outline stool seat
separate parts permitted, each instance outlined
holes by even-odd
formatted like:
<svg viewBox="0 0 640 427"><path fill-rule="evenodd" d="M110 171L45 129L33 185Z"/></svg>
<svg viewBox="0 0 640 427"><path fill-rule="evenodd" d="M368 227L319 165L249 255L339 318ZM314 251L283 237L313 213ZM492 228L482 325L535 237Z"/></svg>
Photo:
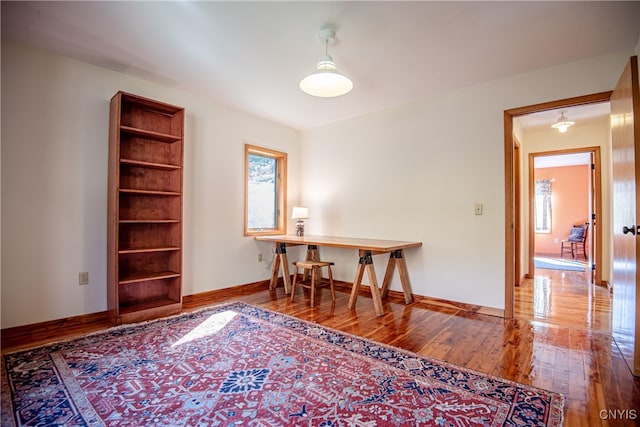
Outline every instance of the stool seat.
<svg viewBox="0 0 640 427"><path fill-rule="evenodd" d="M310 269L314 267L328 267L334 265L334 263L333 262L323 261L308 260L304 261L301 261L293 262L293 265L299 268Z"/></svg>
<svg viewBox="0 0 640 427"><path fill-rule="evenodd" d="M331 266L335 264L333 262L316 260L306 260L292 263L294 267L294 276L292 284L290 301L293 302L295 295L296 286L300 286L311 289L310 307L314 307L315 303L315 294L316 288L322 285L321 280L322 282L321 268L325 267L328 269L329 283L331 293L332 301L335 301L335 296L334 285ZM305 271L305 279L309 270L311 271L311 279L308 284L303 281L298 281L298 271L299 267Z"/></svg>

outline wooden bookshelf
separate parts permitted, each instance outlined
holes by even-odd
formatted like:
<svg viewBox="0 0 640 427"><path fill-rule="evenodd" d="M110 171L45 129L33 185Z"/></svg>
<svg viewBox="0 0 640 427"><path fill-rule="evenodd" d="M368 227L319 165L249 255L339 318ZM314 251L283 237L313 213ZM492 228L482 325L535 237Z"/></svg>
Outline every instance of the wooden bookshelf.
<svg viewBox="0 0 640 427"><path fill-rule="evenodd" d="M182 278L182 233L184 108L119 91L111 100L110 110L108 216L108 310L111 321L118 324L140 321L179 312L181 308Z"/></svg>

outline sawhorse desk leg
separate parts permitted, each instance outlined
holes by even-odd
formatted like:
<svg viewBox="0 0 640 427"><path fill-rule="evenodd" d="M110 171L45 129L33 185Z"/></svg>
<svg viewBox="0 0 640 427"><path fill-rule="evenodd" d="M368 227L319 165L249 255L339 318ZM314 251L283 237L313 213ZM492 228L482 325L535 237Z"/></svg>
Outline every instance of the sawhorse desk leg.
<svg viewBox="0 0 640 427"><path fill-rule="evenodd" d="M308 245L306 255L306 260L309 261L318 261L320 260L318 247L317 245ZM303 274L303 281L306 281L305 282L309 280L309 270L305 270Z"/></svg>
<svg viewBox="0 0 640 427"><path fill-rule="evenodd" d="M286 244L278 242L275 245L275 253L271 276L269 290L275 290L277 284L280 265L282 266L285 294L290 294L291 285L290 274L288 265L288 261L286 251Z"/></svg>
<svg viewBox="0 0 640 427"><path fill-rule="evenodd" d="M407 268L405 260L403 256L403 250L397 250L390 253L390 257L388 262L382 287L382 298L387 298L391 280L394 270L397 264L406 304L410 304L413 300L411 287Z"/></svg>
<svg viewBox="0 0 640 427"><path fill-rule="evenodd" d="M361 250L360 253L359 262L350 297L348 305L348 309L353 309L355 306L359 290L365 270L366 270L368 277L375 311L377 316L382 316L384 312L382 305L380 287L379 289L372 258L372 252L368 250L366 251Z"/></svg>

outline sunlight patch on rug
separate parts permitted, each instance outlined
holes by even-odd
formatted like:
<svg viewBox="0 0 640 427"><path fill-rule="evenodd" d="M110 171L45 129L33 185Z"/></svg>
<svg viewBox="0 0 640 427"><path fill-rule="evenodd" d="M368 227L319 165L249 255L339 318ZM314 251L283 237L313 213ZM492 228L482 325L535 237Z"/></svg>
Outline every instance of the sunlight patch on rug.
<svg viewBox="0 0 640 427"><path fill-rule="evenodd" d="M133 425L193 426L288 425L339 426L395 426L464 425L491 426L514 425L558 426L562 424L564 399L562 395L487 375L243 303L231 303L152 322L116 328L82 338L4 355L2 425L34 425L113 426Z"/></svg>
<svg viewBox="0 0 640 427"><path fill-rule="evenodd" d="M219 313L213 314L173 344L174 347L209 335L215 334L223 328L235 317L237 313L230 311L224 311Z"/></svg>

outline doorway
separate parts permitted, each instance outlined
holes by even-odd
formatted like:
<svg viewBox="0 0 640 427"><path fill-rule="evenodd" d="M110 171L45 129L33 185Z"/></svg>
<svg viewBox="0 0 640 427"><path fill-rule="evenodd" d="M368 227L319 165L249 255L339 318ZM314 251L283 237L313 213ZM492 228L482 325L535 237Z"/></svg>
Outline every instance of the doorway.
<svg viewBox="0 0 640 427"><path fill-rule="evenodd" d="M602 246L597 238L602 206L601 187L601 160L600 146L529 153L528 195L529 213L526 221L528 226L528 265L529 277L533 277L538 269L548 269L566 271L581 271L588 282L602 284L602 267L599 262L601 258Z"/></svg>
<svg viewBox="0 0 640 427"><path fill-rule="evenodd" d="M613 91L514 109L504 111L505 199L505 318L514 318L515 273L517 264L522 263L522 256L516 257L514 230L519 229L522 218L514 204L520 183L514 180L514 118L533 112L550 110L569 106L588 105L599 102L608 102L611 108L609 133L611 144L610 157L607 161L611 191L605 205L611 207L609 222L602 218L600 224L609 224L607 239L609 246L607 256L610 272L606 277L615 280L612 313L612 331L619 349L633 374L640 375L640 342L638 330L639 308L636 297L640 288L640 274L636 274L640 247L640 225L640 211L635 208L640 205L640 194L638 190L640 183L640 173L638 168L640 152L640 136L637 125L640 121L640 90L637 56L633 56L626 65ZM603 243L602 226L595 229L597 241ZM605 261L601 253L597 259Z"/></svg>
<svg viewBox="0 0 640 427"><path fill-rule="evenodd" d="M580 149L549 151L529 154L529 171L527 199L530 207L526 227L529 235L529 273L515 290L515 318L537 321L607 333L611 333L612 297L607 287L596 285L597 254L603 252L593 236L593 229L599 227L598 220L601 208L600 161L600 147L587 147ZM565 242L573 228L583 232L581 244Z"/></svg>
<svg viewBox="0 0 640 427"><path fill-rule="evenodd" d="M524 271L524 279L533 275L533 261L529 262L531 252L526 250L530 246L524 243L516 249L514 243L524 236L528 238L522 226L529 211L515 205L515 200L524 200L520 195L523 191L523 184L515 179L519 174L520 165L515 163L516 157L522 157L514 149L514 119L520 117L536 113L559 110L565 108L608 102L612 92L604 92L596 94L539 104L504 111L505 159L505 192L506 196L505 217L505 236L506 240L505 253L505 318L514 318L514 306L515 286L520 282L520 277L515 276L516 272ZM601 227L597 227L592 234L596 240L596 253L602 241ZM597 259L602 259L601 253L596 255ZM516 230L518 230L519 235L516 239ZM525 247L525 251L520 251L521 247ZM595 279L601 281L601 275ZM520 137L519 143L523 143Z"/></svg>

